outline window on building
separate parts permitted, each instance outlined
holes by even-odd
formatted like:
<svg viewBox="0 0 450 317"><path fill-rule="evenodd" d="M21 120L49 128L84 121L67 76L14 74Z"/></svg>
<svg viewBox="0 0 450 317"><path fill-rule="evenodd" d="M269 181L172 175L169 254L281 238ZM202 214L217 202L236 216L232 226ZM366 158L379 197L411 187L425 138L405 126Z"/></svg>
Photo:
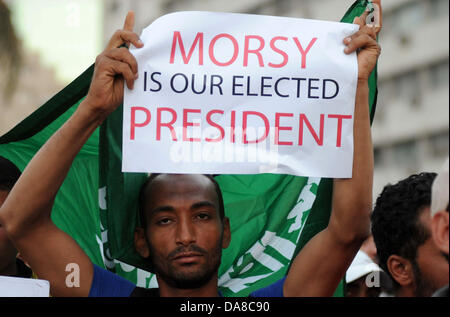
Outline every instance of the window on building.
<svg viewBox="0 0 450 317"><path fill-rule="evenodd" d="M418 150L417 145L415 141L409 141L403 143L397 144L393 149L393 156L394 162L396 166L400 166L409 170L416 170L418 166Z"/></svg>
<svg viewBox="0 0 450 317"><path fill-rule="evenodd" d="M383 150L380 148L375 148L374 151L374 165L375 167L382 166L384 164L383 155Z"/></svg>
<svg viewBox="0 0 450 317"><path fill-rule="evenodd" d="M384 13L383 11L383 29L386 29L393 30L393 29L395 25L395 14L392 12L388 12ZM383 32L380 32L379 37L380 35L380 39L383 38L384 34Z"/></svg>
<svg viewBox="0 0 450 317"><path fill-rule="evenodd" d="M388 104L392 99L396 97L397 93L396 92L396 79L387 79L389 80L384 80L380 82L378 87L379 93L380 102L384 104Z"/></svg>
<svg viewBox="0 0 450 317"><path fill-rule="evenodd" d="M402 75L396 78L395 83L395 93L396 97L406 102L409 106L414 107L418 107L421 102L421 92L420 77L418 71L413 71Z"/></svg>
<svg viewBox="0 0 450 317"><path fill-rule="evenodd" d="M434 157L441 157L448 156L449 150L449 135L448 131L434 135L429 138L430 147L431 155Z"/></svg>
<svg viewBox="0 0 450 317"><path fill-rule="evenodd" d="M449 61L447 60L446 62L437 64L432 66L429 70L430 76L430 88L433 89L443 87L448 87L449 83Z"/></svg>
<svg viewBox="0 0 450 317"><path fill-rule="evenodd" d="M395 92L396 88L395 82L392 80L385 80L380 82L378 86L377 106L376 110L375 119L377 123L383 122L386 115L389 110L389 107L394 103L396 96Z"/></svg>
<svg viewBox="0 0 450 317"><path fill-rule="evenodd" d="M426 21L427 17L427 1L415 1L413 2L409 2L395 10L394 16L392 22L395 23L395 29L403 33L411 33L415 29Z"/></svg>
<svg viewBox="0 0 450 317"><path fill-rule="evenodd" d="M447 0L430 0L430 16L434 17L447 16L448 19L449 5L449 1Z"/></svg>

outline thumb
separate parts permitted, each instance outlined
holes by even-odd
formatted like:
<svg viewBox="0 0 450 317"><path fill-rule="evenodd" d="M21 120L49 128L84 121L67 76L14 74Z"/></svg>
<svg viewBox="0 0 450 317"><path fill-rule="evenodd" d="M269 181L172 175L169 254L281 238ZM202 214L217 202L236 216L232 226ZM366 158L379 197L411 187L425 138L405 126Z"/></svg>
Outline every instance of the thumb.
<svg viewBox="0 0 450 317"><path fill-rule="evenodd" d="M359 17L355 17L353 21L353 24L355 24L359 25L360 29L364 26L364 21Z"/></svg>

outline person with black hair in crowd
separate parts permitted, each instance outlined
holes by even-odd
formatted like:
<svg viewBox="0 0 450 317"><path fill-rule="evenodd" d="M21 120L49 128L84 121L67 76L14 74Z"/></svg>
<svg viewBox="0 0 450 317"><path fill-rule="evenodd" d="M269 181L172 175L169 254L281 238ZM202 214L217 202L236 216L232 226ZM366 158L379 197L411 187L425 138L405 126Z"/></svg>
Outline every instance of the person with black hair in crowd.
<svg viewBox="0 0 450 317"><path fill-rule="evenodd" d="M434 292L448 283L449 265L448 260L436 246L431 235L431 218L430 211L432 182L436 178L436 173L422 173L412 175L394 185L386 185L377 200L371 218L373 235L381 268L393 278L395 296L402 297L430 297Z"/></svg>

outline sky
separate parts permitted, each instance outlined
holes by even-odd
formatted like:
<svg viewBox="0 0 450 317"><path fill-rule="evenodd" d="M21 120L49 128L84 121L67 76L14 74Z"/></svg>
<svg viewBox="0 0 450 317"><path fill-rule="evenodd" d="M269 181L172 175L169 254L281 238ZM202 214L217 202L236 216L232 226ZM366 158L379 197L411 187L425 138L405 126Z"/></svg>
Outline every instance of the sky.
<svg viewBox="0 0 450 317"><path fill-rule="evenodd" d="M13 23L24 47L28 50L39 54L44 65L52 67L55 71L56 79L62 83L68 83L74 79L93 63L102 49L103 15L102 0L13 0L8 2L12 15Z"/></svg>

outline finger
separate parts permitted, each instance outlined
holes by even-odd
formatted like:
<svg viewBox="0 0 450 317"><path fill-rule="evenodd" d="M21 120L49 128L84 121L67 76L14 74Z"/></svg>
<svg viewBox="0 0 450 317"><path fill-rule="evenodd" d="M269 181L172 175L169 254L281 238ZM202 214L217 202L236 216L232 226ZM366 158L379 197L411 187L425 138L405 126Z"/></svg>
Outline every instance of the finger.
<svg viewBox="0 0 450 317"><path fill-rule="evenodd" d="M347 44L347 48L343 51L347 54L350 54L361 48L365 47L374 46L374 47L379 45L378 44L372 37L365 33L363 33L359 36L352 38Z"/></svg>
<svg viewBox="0 0 450 317"><path fill-rule="evenodd" d="M373 38L375 41L376 39L376 33L375 29L373 25L365 25L356 33L351 37L354 38L355 38L363 34L366 34Z"/></svg>
<svg viewBox="0 0 450 317"><path fill-rule="evenodd" d="M126 63L121 62L117 60L111 59L109 62L109 66L114 75L122 75L126 83L127 87L131 90L133 89L134 85L135 77L129 65Z"/></svg>
<svg viewBox="0 0 450 317"><path fill-rule="evenodd" d="M366 9L363 13L359 18L361 24L359 25L363 26L366 25L367 18L370 12L367 7Z"/></svg>
<svg viewBox="0 0 450 317"><path fill-rule="evenodd" d="M109 42L107 46L107 49L111 49L116 48L124 44L128 46L132 43L135 47L139 48L143 47L143 42L142 42L137 34L131 31L119 30L117 30L112 37Z"/></svg>
<svg viewBox="0 0 450 317"><path fill-rule="evenodd" d="M127 14L124 24L123 30L129 31L133 31L134 26L135 22L135 16L133 11L129 11Z"/></svg>
<svg viewBox="0 0 450 317"><path fill-rule="evenodd" d="M376 28L372 25L366 25L361 31L370 36L372 39L377 40L377 35Z"/></svg>
<svg viewBox="0 0 450 317"><path fill-rule="evenodd" d="M359 31L350 36L345 38L344 40L344 44L347 45L349 45L351 41L358 37L359 37L364 34L368 35L369 36L373 39L376 40L376 35L375 28L368 25L362 27Z"/></svg>
<svg viewBox="0 0 450 317"><path fill-rule="evenodd" d="M355 17L353 21L353 24L359 25L360 30L364 25L364 24L361 19L360 17Z"/></svg>
<svg viewBox="0 0 450 317"><path fill-rule="evenodd" d="M130 53L128 49L127 49L123 47L121 48L115 48L110 50L105 53L105 55L109 58L128 64L134 75L137 77L138 71L138 65L136 60L134 56Z"/></svg>

